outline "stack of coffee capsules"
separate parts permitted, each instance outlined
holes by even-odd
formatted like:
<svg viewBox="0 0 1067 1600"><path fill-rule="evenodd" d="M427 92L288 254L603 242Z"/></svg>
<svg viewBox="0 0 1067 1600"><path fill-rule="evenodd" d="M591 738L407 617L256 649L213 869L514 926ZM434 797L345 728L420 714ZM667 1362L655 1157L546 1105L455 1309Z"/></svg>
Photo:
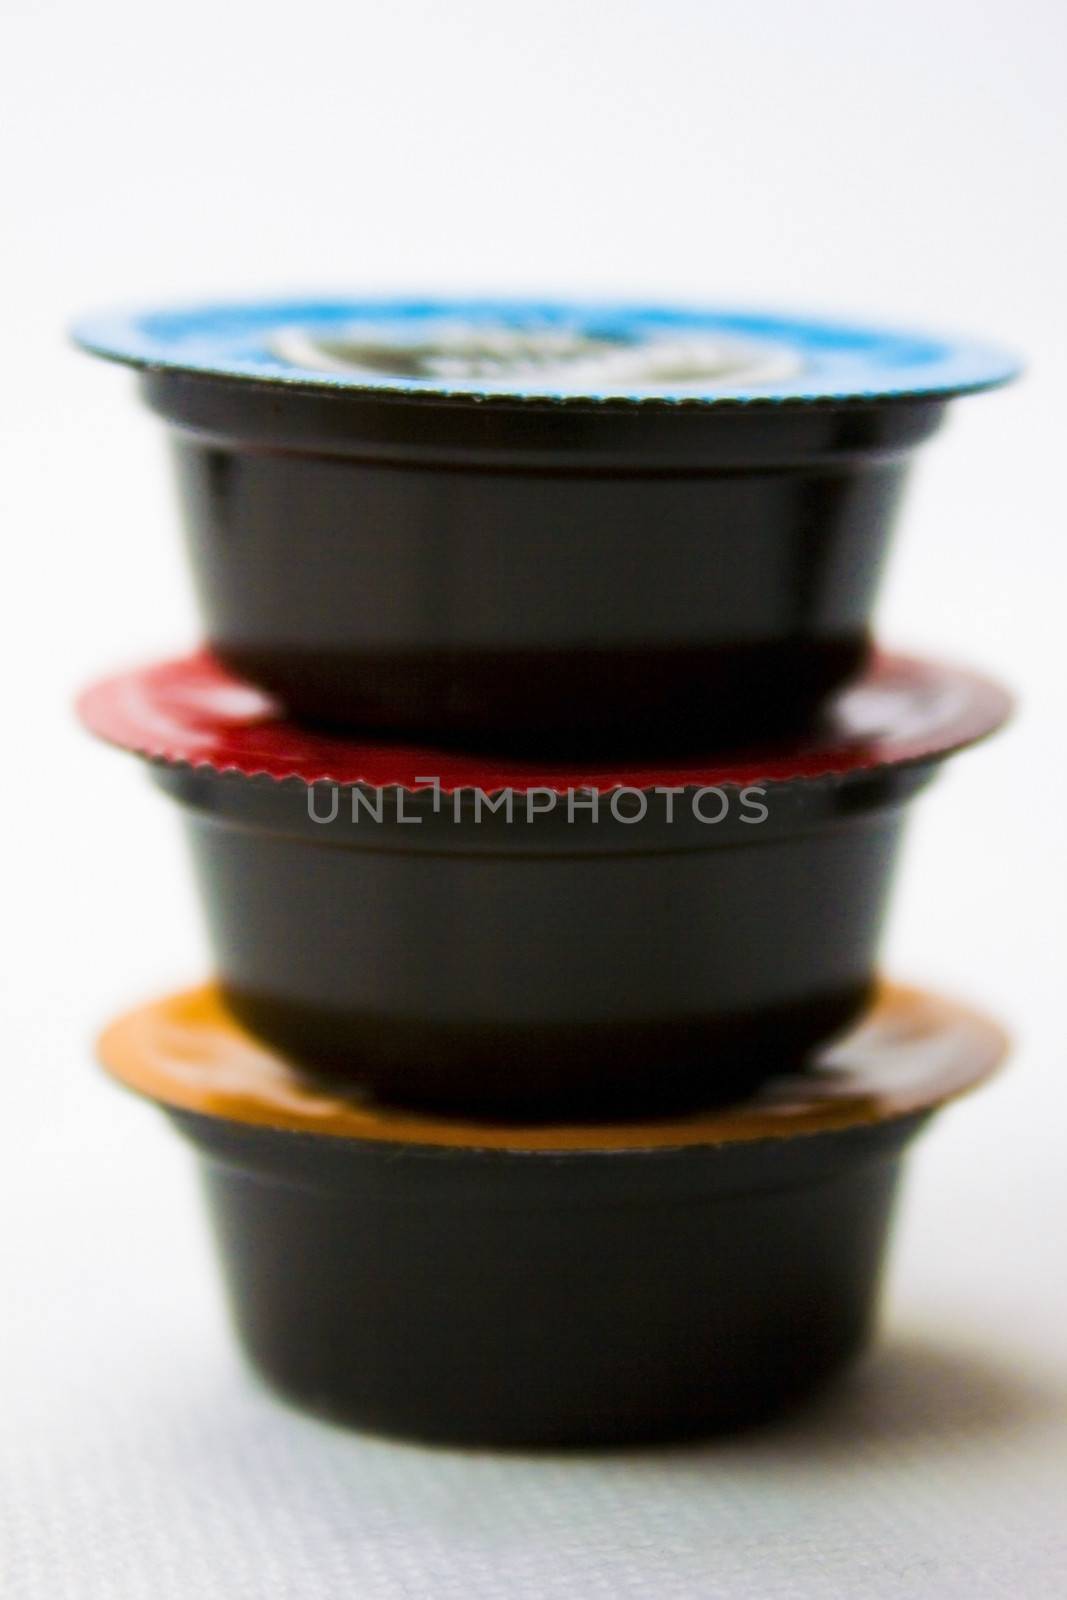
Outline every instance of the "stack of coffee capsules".
<svg viewBox="0 0 1067 1600"><path fill-rule="evenodd" d="M77 332L86 349L139 368L143 397L168 423L208 647L107 681L85 692L80 710L92 731L139 756L183 813L214 950L217 981L121 1017L101 1043L108 1071L161 1106L199 1151L239 1334L258 1370L293 1401L361 1426L434 1440L520 1444L626 1440L706 1433L773 1413L844 1365L868 1336L902 1154L934 1110L990 1073L1004 1049L998 1027L965 1007L877 977L878 938L905 813L946 758L996 729L1009 709L1003 691L973 673L871 648L873 594L913 450L938 428L949 399L1009 379L1012 362L976 344L808 320L617 306L319 301L212 306L89 319Z"/></svg>

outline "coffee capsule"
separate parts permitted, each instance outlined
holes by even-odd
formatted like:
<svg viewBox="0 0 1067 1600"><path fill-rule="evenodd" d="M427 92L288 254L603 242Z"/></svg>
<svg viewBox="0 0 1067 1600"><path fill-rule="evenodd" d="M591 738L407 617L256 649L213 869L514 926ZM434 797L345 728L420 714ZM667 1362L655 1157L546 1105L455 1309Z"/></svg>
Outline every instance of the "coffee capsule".
<svg viewBox="0 0 1067 1600"><path fill-rule="evenodd" d="M387 1101L446 1112L546 1118L644 1116L732 1099L785 1063L796 1063L857 1016L870 995L880 925L906 805L947 755L996 728L1008 709L1003 691L965 672L886 655L836 700L818 743L773 747L740 761L652 767L558 766L355 743L280 720L270 700L202 654L111 679L84 695L81 714L94 732L149 759L152 776L183 808L224 994L247 1027L300 1063L361 1083Z"/></svg>
<svg viewBox="0 0 1067 1600"><path fill-rule="evenodd" d="M86 349L139 368L145 400L169 423L195 576L210 645L231 668L279 695L295 717L375 733L529 754L683 752L782 736L805 729L831 692L863 667L876 582L913 450L938 427L949 398L1011 378L1011 358L977 345L874 328L718 311L486 302L313 301L167 309L87 319L75 333Z"/></svg>
<svg viewBox="0 0 1067 1600"><path fill-rule="evenodd" d="M971 1011L912 989L884 987L867 1019L800 1077L774 1077L755 1098L712 1115L657 1123L520 1127L405 1117L338 1094L336 1086L299 1075L238 1027L211 986L144 1008L113 1024L101 1043L103 1061L115 1078L164 1107L198 1153L238 1332L254 1365L274 1388L299 1405L361 1427L429 1440L485 1445L594 1444L711 1433L769 1416L822 1382L856 1354L868 1339L903 1150L934 1109L989 1074L1004 1050L999 1029Z"/></svg>

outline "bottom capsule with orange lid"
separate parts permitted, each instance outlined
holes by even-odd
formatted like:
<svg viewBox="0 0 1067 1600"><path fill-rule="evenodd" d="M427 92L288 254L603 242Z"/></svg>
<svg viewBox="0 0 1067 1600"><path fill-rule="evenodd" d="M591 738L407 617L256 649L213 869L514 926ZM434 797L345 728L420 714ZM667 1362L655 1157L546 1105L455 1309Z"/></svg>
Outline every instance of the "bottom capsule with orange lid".
<svg viewBox="0 0 1067 1600"><path fill-rule="evenodd" d="M740 1426L773 1414L830 1376L862 1348L870 1331L904 1150L935 1109L989 1076L1005 1050L1001 1030L976 1012L917 990L884 985L867 1019L798 1075L771 1076L756 1095L729 1108L667 1121L568 1125L478 1123L388 1111L330 1081L303 1074L240 1028L211 986L146 1006L111 1025L100 1045L110 1075L162 1106L198 1150L238 1333L254 1365L273 1387L301 1406L362 1428L433 1441L487 1445L590 1444L701 1435Z"/></svg>

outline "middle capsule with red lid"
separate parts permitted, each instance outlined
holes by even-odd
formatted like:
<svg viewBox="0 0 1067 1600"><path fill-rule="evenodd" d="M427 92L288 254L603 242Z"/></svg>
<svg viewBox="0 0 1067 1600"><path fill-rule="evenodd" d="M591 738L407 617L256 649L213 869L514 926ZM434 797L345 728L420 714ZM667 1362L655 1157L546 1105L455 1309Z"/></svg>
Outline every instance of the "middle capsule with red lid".
<svg viewBox="0 0 1067 1600"><path fill-rule="evenodd" d="M968 672L882 655L862 679L836 696L818 738L770 747L739 758L662 766L550 765L362 743L308 730L281 717L272 701L204 654L111 679L84 695L81 714L95 733L148 759L156 782L182 805L225 999L246 1026L301 1065L357 1083L385 1101L448 1113L545 1119L656 1115L728 1101L811 1052L860 1014L872 991L879 933L907 804L948 755L995 730L1009 710L1003 691Z"/></svg>

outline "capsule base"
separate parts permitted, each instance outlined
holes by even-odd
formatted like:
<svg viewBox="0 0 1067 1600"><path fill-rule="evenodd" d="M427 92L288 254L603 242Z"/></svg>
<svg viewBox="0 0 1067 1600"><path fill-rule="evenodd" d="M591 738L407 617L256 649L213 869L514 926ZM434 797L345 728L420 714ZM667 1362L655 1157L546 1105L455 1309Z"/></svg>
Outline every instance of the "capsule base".
<svg viewBox="0 0 1067 1600"><path fill-rule="evenodd" d="M110 1073L166 1110L199 1154L237 1330L255 1368L279 1391L304 1408L374 1431L451 1444L511 1446L607 1444L709 1435L769 1417L823 1382L862 1348L872 1322L903 1153L932 1110L987 1077L1005 1048L1000 1030L979 1015L918 991L885 986L862 1024L802 1074L780 1074L749 1099L701 1116L627 1123L534 1125L415 1116L303 1074L241 1029L210 985L137 1010L110 1026L100 1048Z"/></svg>
<svg viewBox="0 0 1067 1600"><path fill-rule="evenodd" d="M764 1420L825 1381L863 1348L871 1328L903 1143L915 1123L794 1141L675 1153L624 1152L563 1158L455 1150L427 1157L402 1147L386 1154L349 1144L324 1164L299 1136L174 1114L204 1156L207 1193L239 1336L252 1363L273 1388L298 1405L360 1429L442 1443L505 1446L598 1445L710 1435Z"/></svg>

